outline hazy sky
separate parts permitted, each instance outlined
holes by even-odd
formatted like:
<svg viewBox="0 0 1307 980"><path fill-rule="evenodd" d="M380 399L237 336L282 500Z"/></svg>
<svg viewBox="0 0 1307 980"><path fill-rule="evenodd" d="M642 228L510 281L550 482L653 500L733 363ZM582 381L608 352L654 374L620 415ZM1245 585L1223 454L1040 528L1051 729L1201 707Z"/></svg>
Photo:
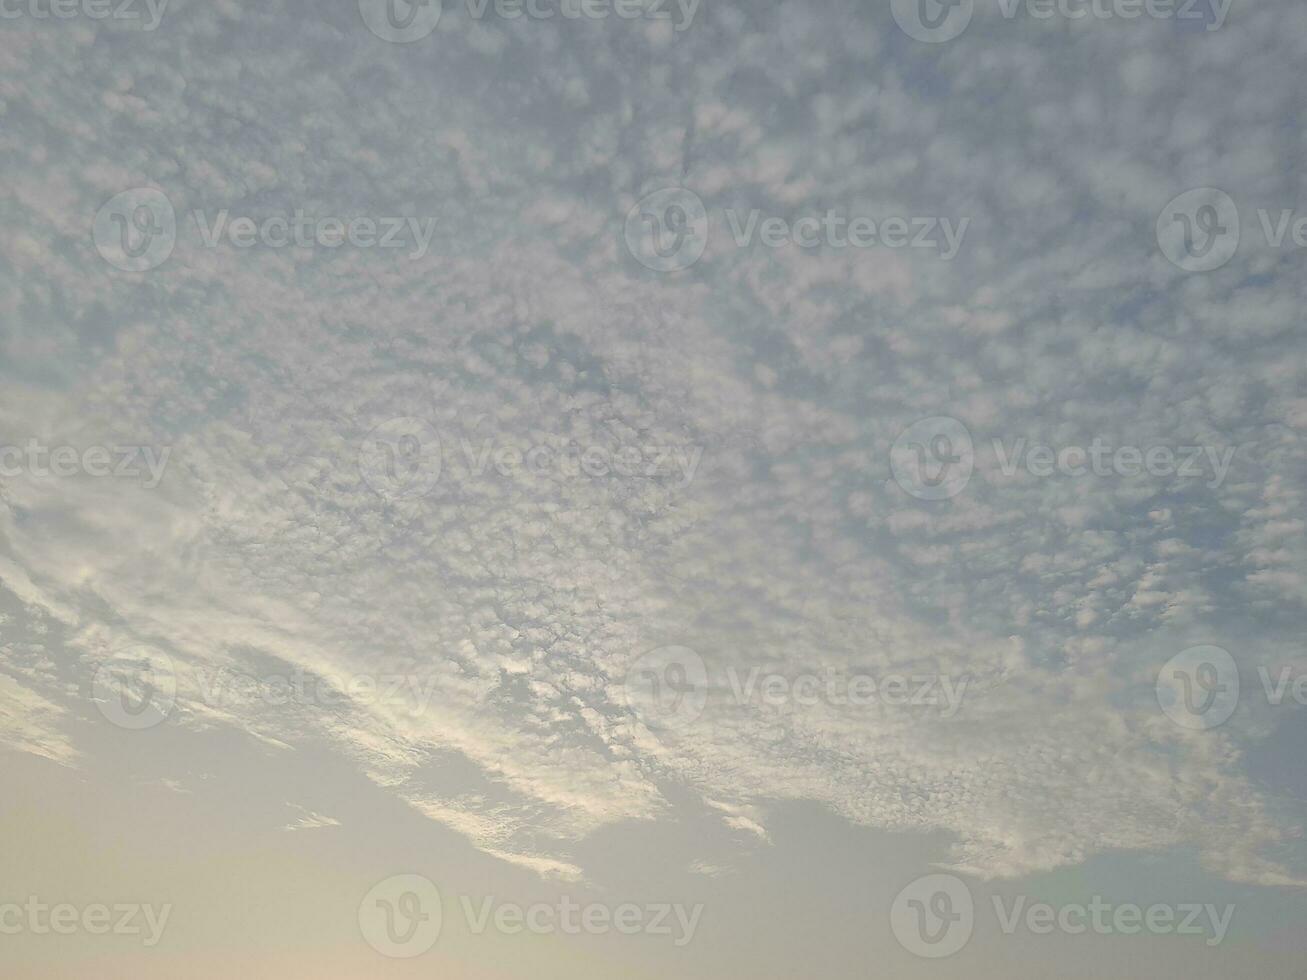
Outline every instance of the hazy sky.
<svg viewBox="0 0 1307 980"><path fill-rule="evenodd" d="M735 978L1300 977L1307 952L1307 638L1307 452L1305 6L1298 0L530 0L323 0L0 0L0 974L7 978Z"/></svg>

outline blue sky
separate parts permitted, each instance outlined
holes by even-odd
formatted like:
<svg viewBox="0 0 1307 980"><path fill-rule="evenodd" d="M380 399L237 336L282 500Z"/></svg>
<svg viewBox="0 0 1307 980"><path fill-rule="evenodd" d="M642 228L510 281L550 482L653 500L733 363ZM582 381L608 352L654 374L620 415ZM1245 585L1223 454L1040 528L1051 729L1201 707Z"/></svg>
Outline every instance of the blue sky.
<svg viewBox="0 0 1307 980"><path fill-rule="evenodd" d="M81 934L0 934L7 976L76 976L92 961L130 977L255 975L648 976L1012 976L1296 975L1302 959L1305 492L1303 81L1307 10L1288 0L1180 3L733 3L453 3L69 3L9 0L0 37L0 772L31 796L0 813L17 871L6 901L172 903L160 942ZM496 901L703 906L692 939L471 930L462 899L493 893ZM1003 931L993 896L1039 902L1233 906L1232 926L1202 935ZM973 936L947 958L902 938L893 902L927 875L949 875L974 897ZM443 929L429 949L395 956L366 917L374 884L421 875L442 895ZM232 867L263 900L241 899Z"/></svg>

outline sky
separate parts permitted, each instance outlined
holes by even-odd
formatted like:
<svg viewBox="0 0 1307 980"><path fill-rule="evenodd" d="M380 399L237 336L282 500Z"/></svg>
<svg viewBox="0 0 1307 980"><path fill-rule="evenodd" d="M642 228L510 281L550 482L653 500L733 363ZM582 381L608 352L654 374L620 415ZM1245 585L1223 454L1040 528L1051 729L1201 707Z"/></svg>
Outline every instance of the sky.
<svg viewBox="0 0 1307 980"><path fill-rule="evenodd" d="M1307 712L1307 344L1304 340L1307 7L1292 0L529 0L268 0L0 0L0 974L33 978L734 978L1299 977L1307 951Z"/></svg>

